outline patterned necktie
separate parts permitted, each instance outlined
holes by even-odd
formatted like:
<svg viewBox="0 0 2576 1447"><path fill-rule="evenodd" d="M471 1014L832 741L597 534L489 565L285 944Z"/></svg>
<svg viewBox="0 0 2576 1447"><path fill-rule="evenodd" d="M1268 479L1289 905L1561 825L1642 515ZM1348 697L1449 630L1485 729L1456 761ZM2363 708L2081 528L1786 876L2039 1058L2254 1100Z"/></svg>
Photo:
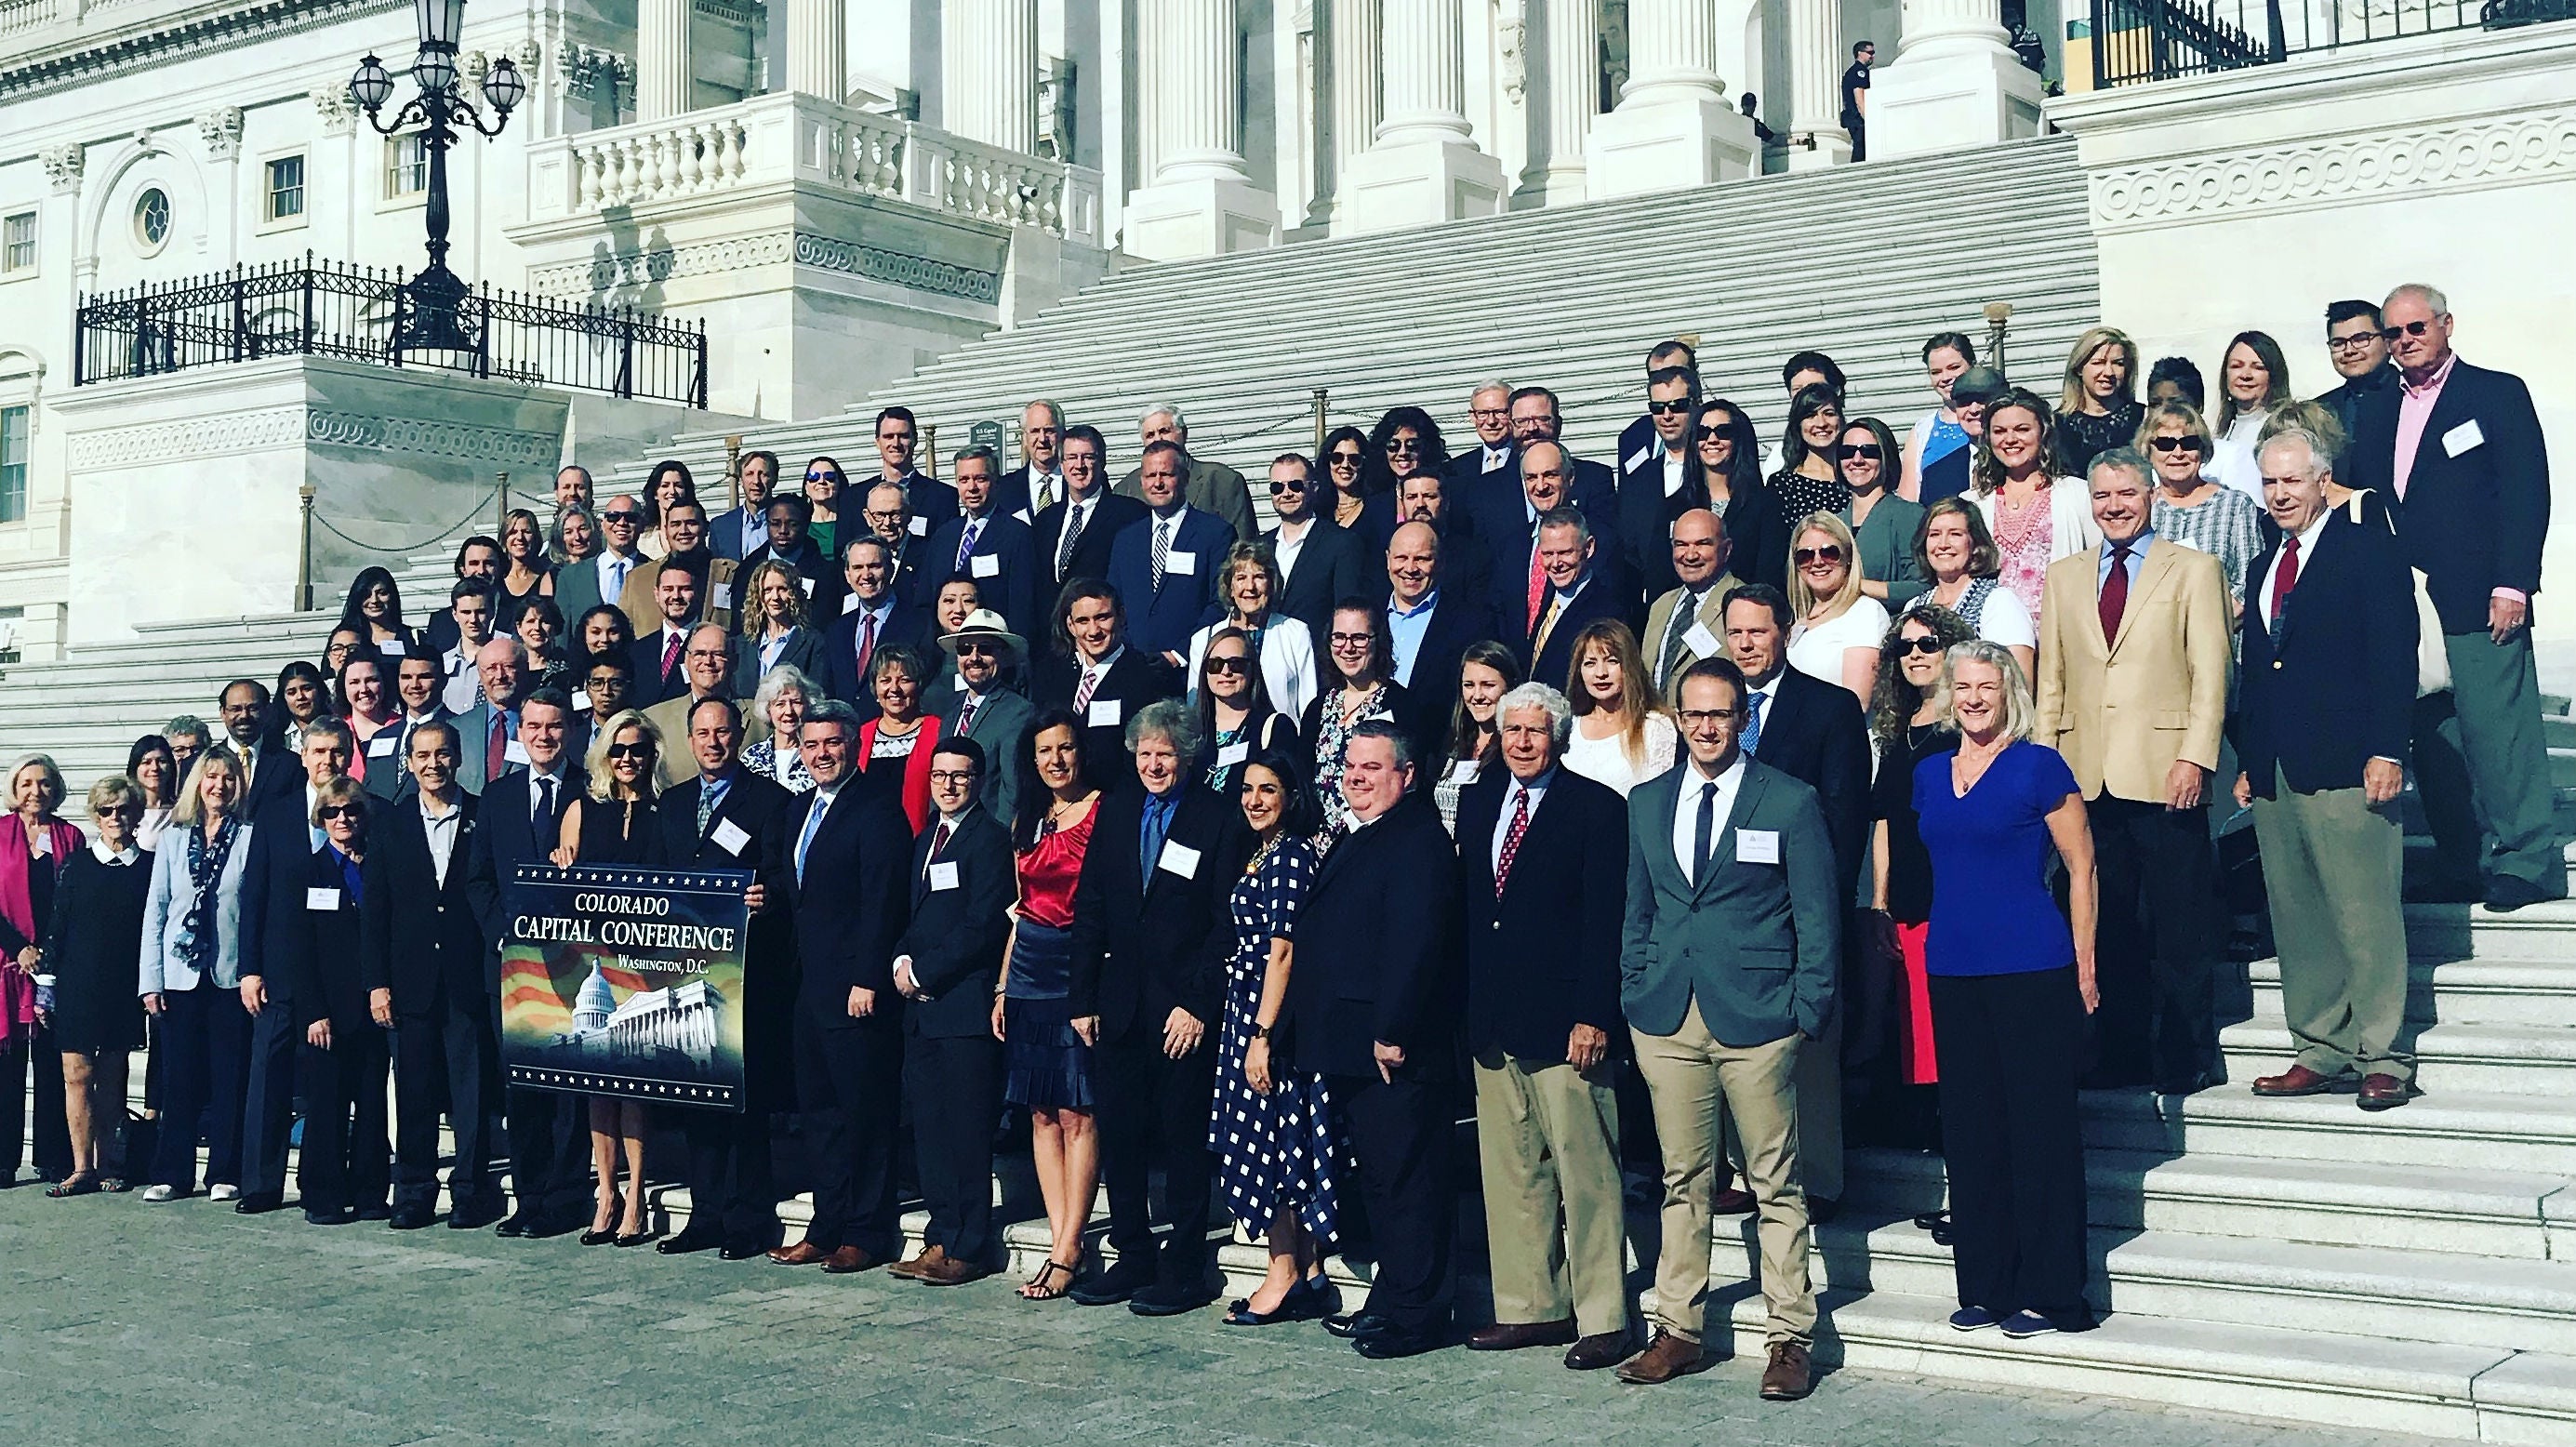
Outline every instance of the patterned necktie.
<svg viewBox="0 0 2576 1447"><path fill-rule="evenodd" d="M2102 584L2098 601L2098 613L2106 646L2116 640L2128 597L2130 582L2126 565L2132 545L2123 541L2108 544L2111 549L2109 571Z"/></svg>
<svg viewBox="0 0 2576 1447"><path fill-rule="evenodd" d="M684 645L684 635L674 632L668 635L660 669L661 678L665 683L669 681L682 656Z"/></svg>
<svg viewBox="0 0 2576 1447"><path fill-rule="evenodd" d="M925 859L925 879L928 875L930 865L934 865L942 853L953 832L953 825L943 817L936 829L930 850Z"/></svg>
<svg viewBox="0 0 2576 1447"><path fill-rule="evenodd" d="M1069 505L1062 537L1055 562L1056 577L1060 582L1067 576L1078 540L1087 517L1088 503L1076 503Z"/></svg>
<svg viewBox="0 0 2576 1447"><path fill-rule="evenodd" d="M954 731L958 737L967 737L971 731L972 722L978 707L978 699L971 691L963 699L960 704Z"/></svg>
<svg viewBox="0 0 2576 1447"><path fill-rule="evenodd" d="M954 569L960 574L968 571L971 557L983 523L980 518L968 518L962 530L960 546Z"/></svg>
<svg viewBox="0 0 2576 1447"><path fill-rule="evenodd" d="M2299 538L2294 534L2286 534L2284 538L2271 592L2271 619L2270 630L2277 643L2286 611L2286 603L2295 588L2299 566Z"/></svg>
<svg viewBox="0 0 2576 1447"><path fill-rule="evenodd" d="M1513 814L1495 868L1495 892L1498 900L1502 897L1511 870L1529 822L1529 794L1528 789L1515 785L1516 800Z"/></svg>
<svg viewBox="0 0 2576 1447"><path fill-rule="evenodd" d="M1526 608L1531 627L1534 631L1539 621L1541 605L1548 585L1541 556L1537 546L1535 528L1533 528L1529 569L1526 592L1527 598Z"/></svg>
<svg viewBox="0 0 2576 1447"><path fill-rule="evenodd" d="M1762 727L1762 717L1765 701L1765 694L1748 690L1745 701L1745 717L1741 737L1741 748L1746 755L1751 756L1757 753Z"/></svg>
<svg viewBox="0 0 2576 1447"><path fill-rule="evenodd" d="M1093 694L1098 678L1098 669L1087 665L1083 672L1073 698L1072 709L1077 715L1084 714Z"/></svg>
<svg viewBox="0 0 2576 1447"><path fill-rule="evenodd" d="M702 780L696 807L696 828L698 836L702 838L706 835L719 799L718 790Z"/></svg>
<svg viewBox="0 0 2576 1447"><path fill-rule="evenodd" d="M1168 519L1157 518L1152 542L1150 566L1152 591L1158 593L1162 585L1168 558L1170 538Z"/></svg>
<svg viewBox="0 0 2576 1447"><path fill-rule="evenodd" d="M1685 647L1684 640L1697 611L1697 604L1692 594L1686 591L1676 601L1657 664L1656 683L1659 689L1668 687Z"/></svg>

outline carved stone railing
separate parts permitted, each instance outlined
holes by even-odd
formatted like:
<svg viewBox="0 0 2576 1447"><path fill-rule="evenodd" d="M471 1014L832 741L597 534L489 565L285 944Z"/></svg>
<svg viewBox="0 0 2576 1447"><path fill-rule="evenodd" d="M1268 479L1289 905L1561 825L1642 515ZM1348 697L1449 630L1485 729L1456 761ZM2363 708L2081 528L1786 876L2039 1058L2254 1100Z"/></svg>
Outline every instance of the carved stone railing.
<svg viewBox="0 0 2576 1447"><path fill-rule="evenodd" d="M929 126L804 95L772 94L667 120L606 128L535 144L529 152L529 217L534 221L643 209L728 192L798 181L897 200L972 220L1030 228L1094 246L1101 245L1100 180L1095 171L967 140Z"/></svg>
<svg viewBox="0 0 2576 1447"><path fill-rule="evenodd" d="M42 27L75 12L70 0L0 0L0 36L12 35Z"/></svg>

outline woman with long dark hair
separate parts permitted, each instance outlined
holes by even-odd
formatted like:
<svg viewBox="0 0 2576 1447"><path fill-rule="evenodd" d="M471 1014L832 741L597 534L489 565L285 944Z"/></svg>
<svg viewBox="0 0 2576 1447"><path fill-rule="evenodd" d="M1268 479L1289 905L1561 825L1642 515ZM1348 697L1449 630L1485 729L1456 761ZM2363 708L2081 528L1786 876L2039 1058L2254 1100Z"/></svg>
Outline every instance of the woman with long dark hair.
<svg viewBox="0 0 2576 1447"><path fill-rule="evenodd" d="M1503 643L1486 639L1469 645L1461 656L1458 698L1448 725L1442 770L1432 792L1445 825L1454 833L1459 794L1487 768L1500 766L1498 708L1503 695L1523 681L1524 672L1515 651Z"/></svg>
<svg viewBox="0 0 2576 1447"><path fill-rule="evenodd" d="M1838 513L1849 504L1848 489L1836 472L1833 458L1843 430L1843 404L1839 392L1818 383L1801 388L1792 400L1783 436L1779 468L1767 480L1785 518L1803 518L1818 512Z"/></svg>
<svg viewBox="0 0 2576 1447"><path fill-rule="evenodd" d="M699 502L690 468L678 460L670 459L655 463L641 492L644 529L638 537L638 551L647 558L658 560L668 555L670 549L662 530L664 515L668 508L681 501Z"/></svg>
<svg viewBox="0 0 2576 1447"><path fill-rule="evenodd" d="M405 623L399 587L389 568L372 564L359 572L351 583L337 627L358 630L362 639L390 658L419 650L419 634Z"/></svg>
<svg viewBox="0 0 2576 1447"><path fill-rule="evenodd" d="M175 755L165 737L149 733L137 739L130 749L124 774L137 785L143 807L136 826L137 845L147 852L157 850L162 832L169 826L183 779Z"/></svg>
<svg viewBox="0 0 2576 1447"><path fill-rule="evenodd" d="M1218 627L1199 650L1196 696L1201 736L1207 740L1210 757L1204 774L1209 788L1231 798L1247 760L1276 747L1295 745L1295 721L1275 706L1258 660L1253 655L1251 634L1231 624Z"/></svg>
<svg viewBox="0 0 2576 1447"><path fill-rule="evenodd" d="M1449 455L1441 429L1429 413L1420 407L1405 405L1387 410L1372 430L1370 438L1374 451L1384 460L1386 491L1400 491L1405 480L1420 473L1437 473L1448 463Z"/></svg>
<svg viewBox="0 0 2576 1447"><path fill-rule="evenodd" d="M819 455L809 459L804 473L802 492L808 508L807 535L823 558L841 560L838 505L847 486L846 473L836 459L826 455ZM864 508L865 499L863 493L852 505ZM856 541L855 531L847 540Z"/></svg>
<svg viewBox="0 0 2576 1447"><path fill-rule="evenodd" d="M1325 480L1331 484L1330 515L1344 528L1356 527L1372 499L1394 495L1392 479L1383 473L1383 458L1362 428L1346 425L1333 429L1325 438L1319 463ZM1317 500L1318 511L1326 510L1327 500ZM1392 504L1377 504L1390 509Z"/></svg>
<svg viewBox="0 0 2576 1447"><path fill-rule="evenodd" d="M288 662L280 670L257 747L262 753L279 752L292 756L300 751L303 728L328 711L331 701L330 682L314 664L300 659Z"/></svg>
<svg viewBox="0 0 2576 1447"><path fill-rule="evenodd" d="M2020 598L2035 621L2040 615L2046 569L2054 561L2099 544L2086 482L2062 474L2057 463L2053 412L2046 402L2026 389L2010 388L1986 405L1973 478L1976 504L2000 553L2000 581Z"/></svg>
<svg viewBox="0 0 2576 1447"><path fill-rule="evenodd" d="M1721 518L1730 547L1728 571L1743 581L1785 587L1788 542L1778 499L1762 476L1759 443L1748 413L1727 399L1719 398L1701 402L1688 443L1706 506Z"/></svg>

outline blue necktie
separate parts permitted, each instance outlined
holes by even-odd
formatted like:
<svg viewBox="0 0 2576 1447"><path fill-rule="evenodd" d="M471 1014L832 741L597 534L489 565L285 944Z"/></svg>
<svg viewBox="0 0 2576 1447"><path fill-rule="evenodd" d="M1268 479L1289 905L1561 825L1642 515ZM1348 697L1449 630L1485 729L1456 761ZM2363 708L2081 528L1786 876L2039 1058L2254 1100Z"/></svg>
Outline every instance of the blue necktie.
<svg viewBox="0 0 2576 1447"><path fill-rule="evenodd" d="M807 854L832 801L831 797L818 792L815 796L799 838L794 855L797 879L800 886L804 883Z"/></svg>
<svg viewBox="0 0 2576 1447"><path fill-rule="evenodd" d="M1172 805L1162 798L1149 797L1144 808L1140 842L1140 876L1149 882L1166 839Z"/></svg>
<svg viewBox="0 0 2576 1447"><path fill-rule="evenodd" d="M1746 716L1742 732L1741 746L1744 753L1750 755L1757 754L1762 725L1762 717L1765 695L1748 690L1746 697Z"/></svg>

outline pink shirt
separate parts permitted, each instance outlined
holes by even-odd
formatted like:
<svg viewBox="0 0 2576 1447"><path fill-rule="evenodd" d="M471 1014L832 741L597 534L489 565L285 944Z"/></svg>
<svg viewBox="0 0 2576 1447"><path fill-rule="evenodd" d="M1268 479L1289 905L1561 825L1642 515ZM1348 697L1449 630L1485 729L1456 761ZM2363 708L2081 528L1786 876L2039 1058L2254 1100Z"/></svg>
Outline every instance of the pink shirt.
<svg viewBox="0 0 2576 1447"><path fill-rule="evenodd" d="M2457 359L2456 353L2449 354L2427 380L2419 384L2401 375L2401 401L2395 441L2393 485L2399 500L2404 498L2423 434Z"/></svg>

